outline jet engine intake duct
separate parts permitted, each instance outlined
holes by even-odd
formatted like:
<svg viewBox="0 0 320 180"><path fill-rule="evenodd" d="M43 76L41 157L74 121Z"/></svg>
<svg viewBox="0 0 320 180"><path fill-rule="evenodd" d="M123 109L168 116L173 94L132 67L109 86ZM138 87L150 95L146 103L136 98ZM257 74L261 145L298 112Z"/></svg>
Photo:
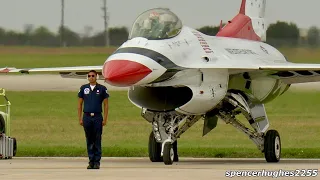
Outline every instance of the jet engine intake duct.
<svg viewBox="0 0 320 180"><path fill-rule="evenodd" d="M131 101L138 106L145 108L151 111L170 111L174 110L190 101L193 95L192 91L190 88L186 87L174 87L170 86L164 87L146 87L136 86L131 88L130 87L128 94L130 101Z"/></svg>

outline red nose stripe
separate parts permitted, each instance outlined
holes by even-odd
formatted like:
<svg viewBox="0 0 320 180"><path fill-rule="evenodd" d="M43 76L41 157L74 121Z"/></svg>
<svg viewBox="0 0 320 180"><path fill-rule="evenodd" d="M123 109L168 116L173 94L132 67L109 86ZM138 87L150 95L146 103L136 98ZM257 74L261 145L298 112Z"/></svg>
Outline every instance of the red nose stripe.
<svg viewBox="0 0 320 180"><path fill-rule="evenodd" d="M10 70L7 68L0 70L0 73L8 73Z"/></svg>
<svg viewBox="0 0 320 180"><path fill-rule="evenodd" d="M105 79L107 83L116 86L129 86L133 85L141 80L145 77L152 72L150 69L142 64L136 62L125 60L113 60L105 63L103 69L103 74Z"/></svg>

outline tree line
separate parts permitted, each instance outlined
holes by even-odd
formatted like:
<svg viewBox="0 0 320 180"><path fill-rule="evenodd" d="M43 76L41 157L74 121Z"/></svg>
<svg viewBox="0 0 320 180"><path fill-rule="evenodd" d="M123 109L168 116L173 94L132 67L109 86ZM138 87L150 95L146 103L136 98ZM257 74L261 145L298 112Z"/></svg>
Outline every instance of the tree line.
<svg viewBox="0 0 320 180"><path fill-rule="evenodd" d="M105 46L105 32L101 31L92 35L92 27L86 26L83 34L76 33L67 27L60 27L56 34L43 26L35 28L31 24L25 26L23 31L19 32L5 29L0 27L0 45L15 46L46 46L50 47L65 46ZM305 36L302 35L296 24L279 21L273 24L270 24L267 30L267 43L276 47L283 46L307 46L316 47L320 45L320 31L317 27L313 26L308 29ZM128 39L129 31L126 27L116 27L114 28L109 28L109 44L112 46L119 46ZM205 26L198 29L201 32L208 35L216 35L220 28L220 26Z"/></svg>
<svg viewBox="0 0 320 180"><path fill-rule="evenodd" d="M104 46L106 37L105 36L105 32L103 31L90 35L93 28L89 27L85 27L85 32L82 34L77 33L68 28L64 26L59 28L57 33L52 32L46 27L42 26L35 28L31 25L25 25L23 32L19 32L11 30L6 30L0 27L0 45L13 46L46 46L50 47L65 46ZM111 46L118 46L127 40L129 34L127 27L118 27L114 28L109 28L109 37Z"/></svg>

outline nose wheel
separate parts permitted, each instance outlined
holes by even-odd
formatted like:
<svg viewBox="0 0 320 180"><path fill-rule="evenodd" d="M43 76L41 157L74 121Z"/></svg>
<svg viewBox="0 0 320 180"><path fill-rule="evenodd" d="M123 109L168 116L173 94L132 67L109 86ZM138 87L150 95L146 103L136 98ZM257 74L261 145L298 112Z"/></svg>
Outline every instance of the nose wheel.
<svg viewBox="0 0 320 180"><path fill-rule="evenodd" d="M185 132L195 123L201 118L201 116L187 115L181 114L175 111L157 113L153 112L143 111L142 116L150 122L152 126L152 131L149 137L149 147L148 145L149 159L153 162L158 162L162 161L164 164L169 165L179 161L178 148L178 144L177 139Z"/></svg>
<svg viewBox="0 0 320 180"><path fill-rule="evenodd" d="M149 138L149 143L148 147L149 151L149 158L151 162L162 162L163 160L163 158L161 156L161 143L158 143L155 138L153 132L151 132Z"/></svg>
<svg viewBox="0 0 320 180"><path fill-rule="evenodd" d="M172 146L171 142L167 142L164 144L163 151L163 160L165 165L172 165L174 160L174 155L173 144Z"/></svg>
<svg viewBox="0 0 320 180"><path fill-rule="evenodd" d="M151 162L163 162L167 165L169 165L173 163L174 162L178 162L179 160L177 148L177 141L171 144L171 141L168 141L163 144L163 147L161 143L157 142L154 136L153 132L151 132L149 138L149 143L148 148L149 158ZM162 151L163 149L163 153Z"/></svg>
<svg viewBox="0 0 320 180"><path fill-rule="evenodd" d="M172 162L177 162L179 161L177 149L177 141L173 142L175 143L170 143L173 141L168 140L164 142L163 141L162 149L163 147L162 152L163 156L161 157L163 157L163 161L165 165L171 165L174 163Z"/></svg>

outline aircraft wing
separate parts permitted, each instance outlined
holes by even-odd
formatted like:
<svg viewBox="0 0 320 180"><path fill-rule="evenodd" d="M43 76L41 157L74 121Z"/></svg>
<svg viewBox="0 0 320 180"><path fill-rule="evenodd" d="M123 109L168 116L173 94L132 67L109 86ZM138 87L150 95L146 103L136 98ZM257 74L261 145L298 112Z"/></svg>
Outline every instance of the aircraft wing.
<svg viewBox="0 0 320 180"><path fill-rule="evenodd" d="M291 84L301 83L314 82L320 81L320 64L306 64L302 63L280 62L276 63L272 62L262 61L253 62L247 61L242 61L242 63L238 63L240 61L232 60L230 61L221 61L198 65L199 64L192 64L188 67L191 67L199 69L205 68L216 69L228 69L230 74L234 75L246 72L259 73L263 73L273 77L281 79L284 83Z"/></svg>
<svg viewBox="0 0 320 180"><path fill-rule="evenodd" d="M246 65L246 63L242 64L219 64L214 66L198 67L199 68L219 68L228 69L239 73L244 72L249 72L266 71L271 76L281 79L285 83L290 84L311 82L315 82L320 81L320 64L307 64L284 62L286 63L268 63L254 64ZM74 66L72 67L64 67L42 68L27 68L23 69L9 68L0 68L0 73L26 73L28 74L34 72L50 73L55 72L60 73L61 77L74 78L86 78L87 72L91 70L96 70L100 76L103 66Z"/></svg>
<svg viewBox="0 0 320 180"><path fill-rule="evenodd" d="M103 66L74 66L72 67L62 67L42 68L28 68L20 69L9 67L11 68L0 68L0 74L3 73L22 73L26 74L39 72L37 73L61 73L59 74L63 77L70 78L86 78L86 74L91 70L93 70L97 71L100 76ZM100 78L102 78L101 75Z"/></svg>
<svg viewBox="0 0 320 180"><path fill-rule="evenodd" d="M75 66L73 67L62 67L44 68L26 68L22 69L10 68L4 68L0 69L0 72L3 73L15 73L19 72L22 73L39 72L44 72L48 73L55 72L87 72L91 70L95 70L101 72L102 68L102 66Z"/></svg>
<svg viewBox="0 0 320 180"><path fill-rule="evenodd" d="M276 76L284 82L284 83L291 84L301 83L314 82L320 81L320 64L308 64L292 63L286 62L288 63L275 64L265 65L259 66L259 69L262 70L271 71L270 75L275 76Z"/></svg>

